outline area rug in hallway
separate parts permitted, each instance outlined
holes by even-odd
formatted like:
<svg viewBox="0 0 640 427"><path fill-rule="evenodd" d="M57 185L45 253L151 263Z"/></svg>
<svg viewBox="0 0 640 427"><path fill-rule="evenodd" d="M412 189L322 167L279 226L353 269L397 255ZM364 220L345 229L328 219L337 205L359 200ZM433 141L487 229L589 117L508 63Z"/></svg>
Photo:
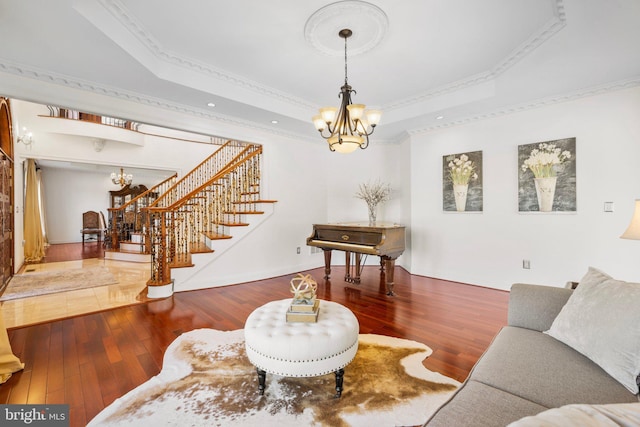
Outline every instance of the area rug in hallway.
<svg viewBox="0 0 640 427"><path fill-rule="evenodd" d="M360 334L358 352L353 362L345 368L344 389L341 399L334 398L336 377L332 374L313 378L286 378L268 374L264 397L259 395L256 371L245 355L243 330L221 331L210 329L199 329L184 334L176 339L167 349L160 373L115 401L92 420L88 426L269 426L406 426L422 424L460 385L457 381L426 369L421 362L432 353L426 345L412 341L371 334Z"/></svg>
<svg viewBox="0 0 640 427"><path fill-rule="evenodd" d="M4 301L35 296L114 284L118 282L108 268L101 266L78 269L62 270L26 273L13 276L4 292L0 297L0 301Z"/></svg>

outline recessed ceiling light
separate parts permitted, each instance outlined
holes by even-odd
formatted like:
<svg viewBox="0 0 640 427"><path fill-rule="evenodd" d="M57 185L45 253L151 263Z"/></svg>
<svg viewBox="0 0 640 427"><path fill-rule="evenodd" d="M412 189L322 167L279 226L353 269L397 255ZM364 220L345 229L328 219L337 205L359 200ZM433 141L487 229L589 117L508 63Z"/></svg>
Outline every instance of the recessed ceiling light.
<svg viewBox="0 0 640 427"><path fill-rule="evenodd" d="M436 120L441 120L445 117L442 115L440 115L436 117Z"/></svg>
<svg viewBox="0 0 640 427"><path fill-rule="evenodd" d="M278 124L279 123L278 120L271 120L271 123L274 124Z"/></svg>
<svg viewBox="0 0 640 427"><path fill-rule="evenodd" d="M216 105L215 103L211 102L207 103L207 106L210 107L215 107Z"/></svg>

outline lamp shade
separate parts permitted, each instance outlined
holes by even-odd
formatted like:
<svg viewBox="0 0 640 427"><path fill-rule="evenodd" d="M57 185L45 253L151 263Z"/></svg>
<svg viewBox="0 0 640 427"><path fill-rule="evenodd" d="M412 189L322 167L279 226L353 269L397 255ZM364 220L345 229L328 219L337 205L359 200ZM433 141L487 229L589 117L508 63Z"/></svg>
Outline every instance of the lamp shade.
<svg viewBox="0 0 640 427"><path fill-rule="evenodd" d="M339 153L346 154L353 152L363 144L363 138L361 137L350 135L343 135L342 138L335 136L328 139L329 144L331 149Z"/></svg>
<svg viewBox="0 0 640 427"><path fill-rule="evenodd" d="M640 240L640 200L635 200L635 207L633 215L630 223L627 229L620 237L626 239Z"/></svg>
<svg viewBox="0 0 640 427"><path fill-rule="evenodd" d="M367 110L365 113L368 121L370 125L374 127L377 126L381 118L382 112L378 110Z"/></svg>
<svg viewBox="0 0 640 427"><path fill-rule="evenodd" d="M320 109L320 114L323 120L327 123L333 123L334 120L337 112L337 108L335 107L325 107Z"/></svg>
<svg viewBox="0 0 640 427"><path fill-rule="evenodd" d="M326 126L326 124L321 115L318 114L318 115L313 116L312 120L317 130L322 131Z"/></svg>

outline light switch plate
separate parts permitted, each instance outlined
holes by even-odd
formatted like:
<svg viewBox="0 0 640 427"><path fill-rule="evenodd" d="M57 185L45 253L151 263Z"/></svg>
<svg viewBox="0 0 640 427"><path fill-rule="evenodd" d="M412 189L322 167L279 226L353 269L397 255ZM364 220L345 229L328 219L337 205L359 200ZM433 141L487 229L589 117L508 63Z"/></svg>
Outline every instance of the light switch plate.
<svg viewBox="0 0 640 427"><path fill-rule="evenodd" d="M604 212L614 212L614 202L604 202Z"/></svg>

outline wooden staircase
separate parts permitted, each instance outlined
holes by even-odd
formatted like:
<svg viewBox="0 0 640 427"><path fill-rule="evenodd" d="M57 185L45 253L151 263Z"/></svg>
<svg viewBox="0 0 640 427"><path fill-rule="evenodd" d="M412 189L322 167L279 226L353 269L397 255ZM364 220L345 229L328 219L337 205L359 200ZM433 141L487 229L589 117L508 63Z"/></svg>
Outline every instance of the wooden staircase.
<svg viewBox="0 0 640 427"><path fill-rule="evenodd" d="M245 234L241 231L255 227L260 221L257 217L267 217L264 206L272 206L275 201L260 199L260 174L262 146L234 141L228 141L214 153L181 179L170 184L162 183L148 191L155 191L152 202L139 211L139 230L135 227L118 225L125 217L127 205L121 207L123 214L115 209L109 213L110 246L105 253L105 259L151 262L151 277L148 283L148 297L159 298L170 296L174 290L176 280L180 281L186 274L180 274L178 279L172 278L172 269L175 273L184 269L199 270L211 261L214 248L228 246L221 243Z"/></svg>

